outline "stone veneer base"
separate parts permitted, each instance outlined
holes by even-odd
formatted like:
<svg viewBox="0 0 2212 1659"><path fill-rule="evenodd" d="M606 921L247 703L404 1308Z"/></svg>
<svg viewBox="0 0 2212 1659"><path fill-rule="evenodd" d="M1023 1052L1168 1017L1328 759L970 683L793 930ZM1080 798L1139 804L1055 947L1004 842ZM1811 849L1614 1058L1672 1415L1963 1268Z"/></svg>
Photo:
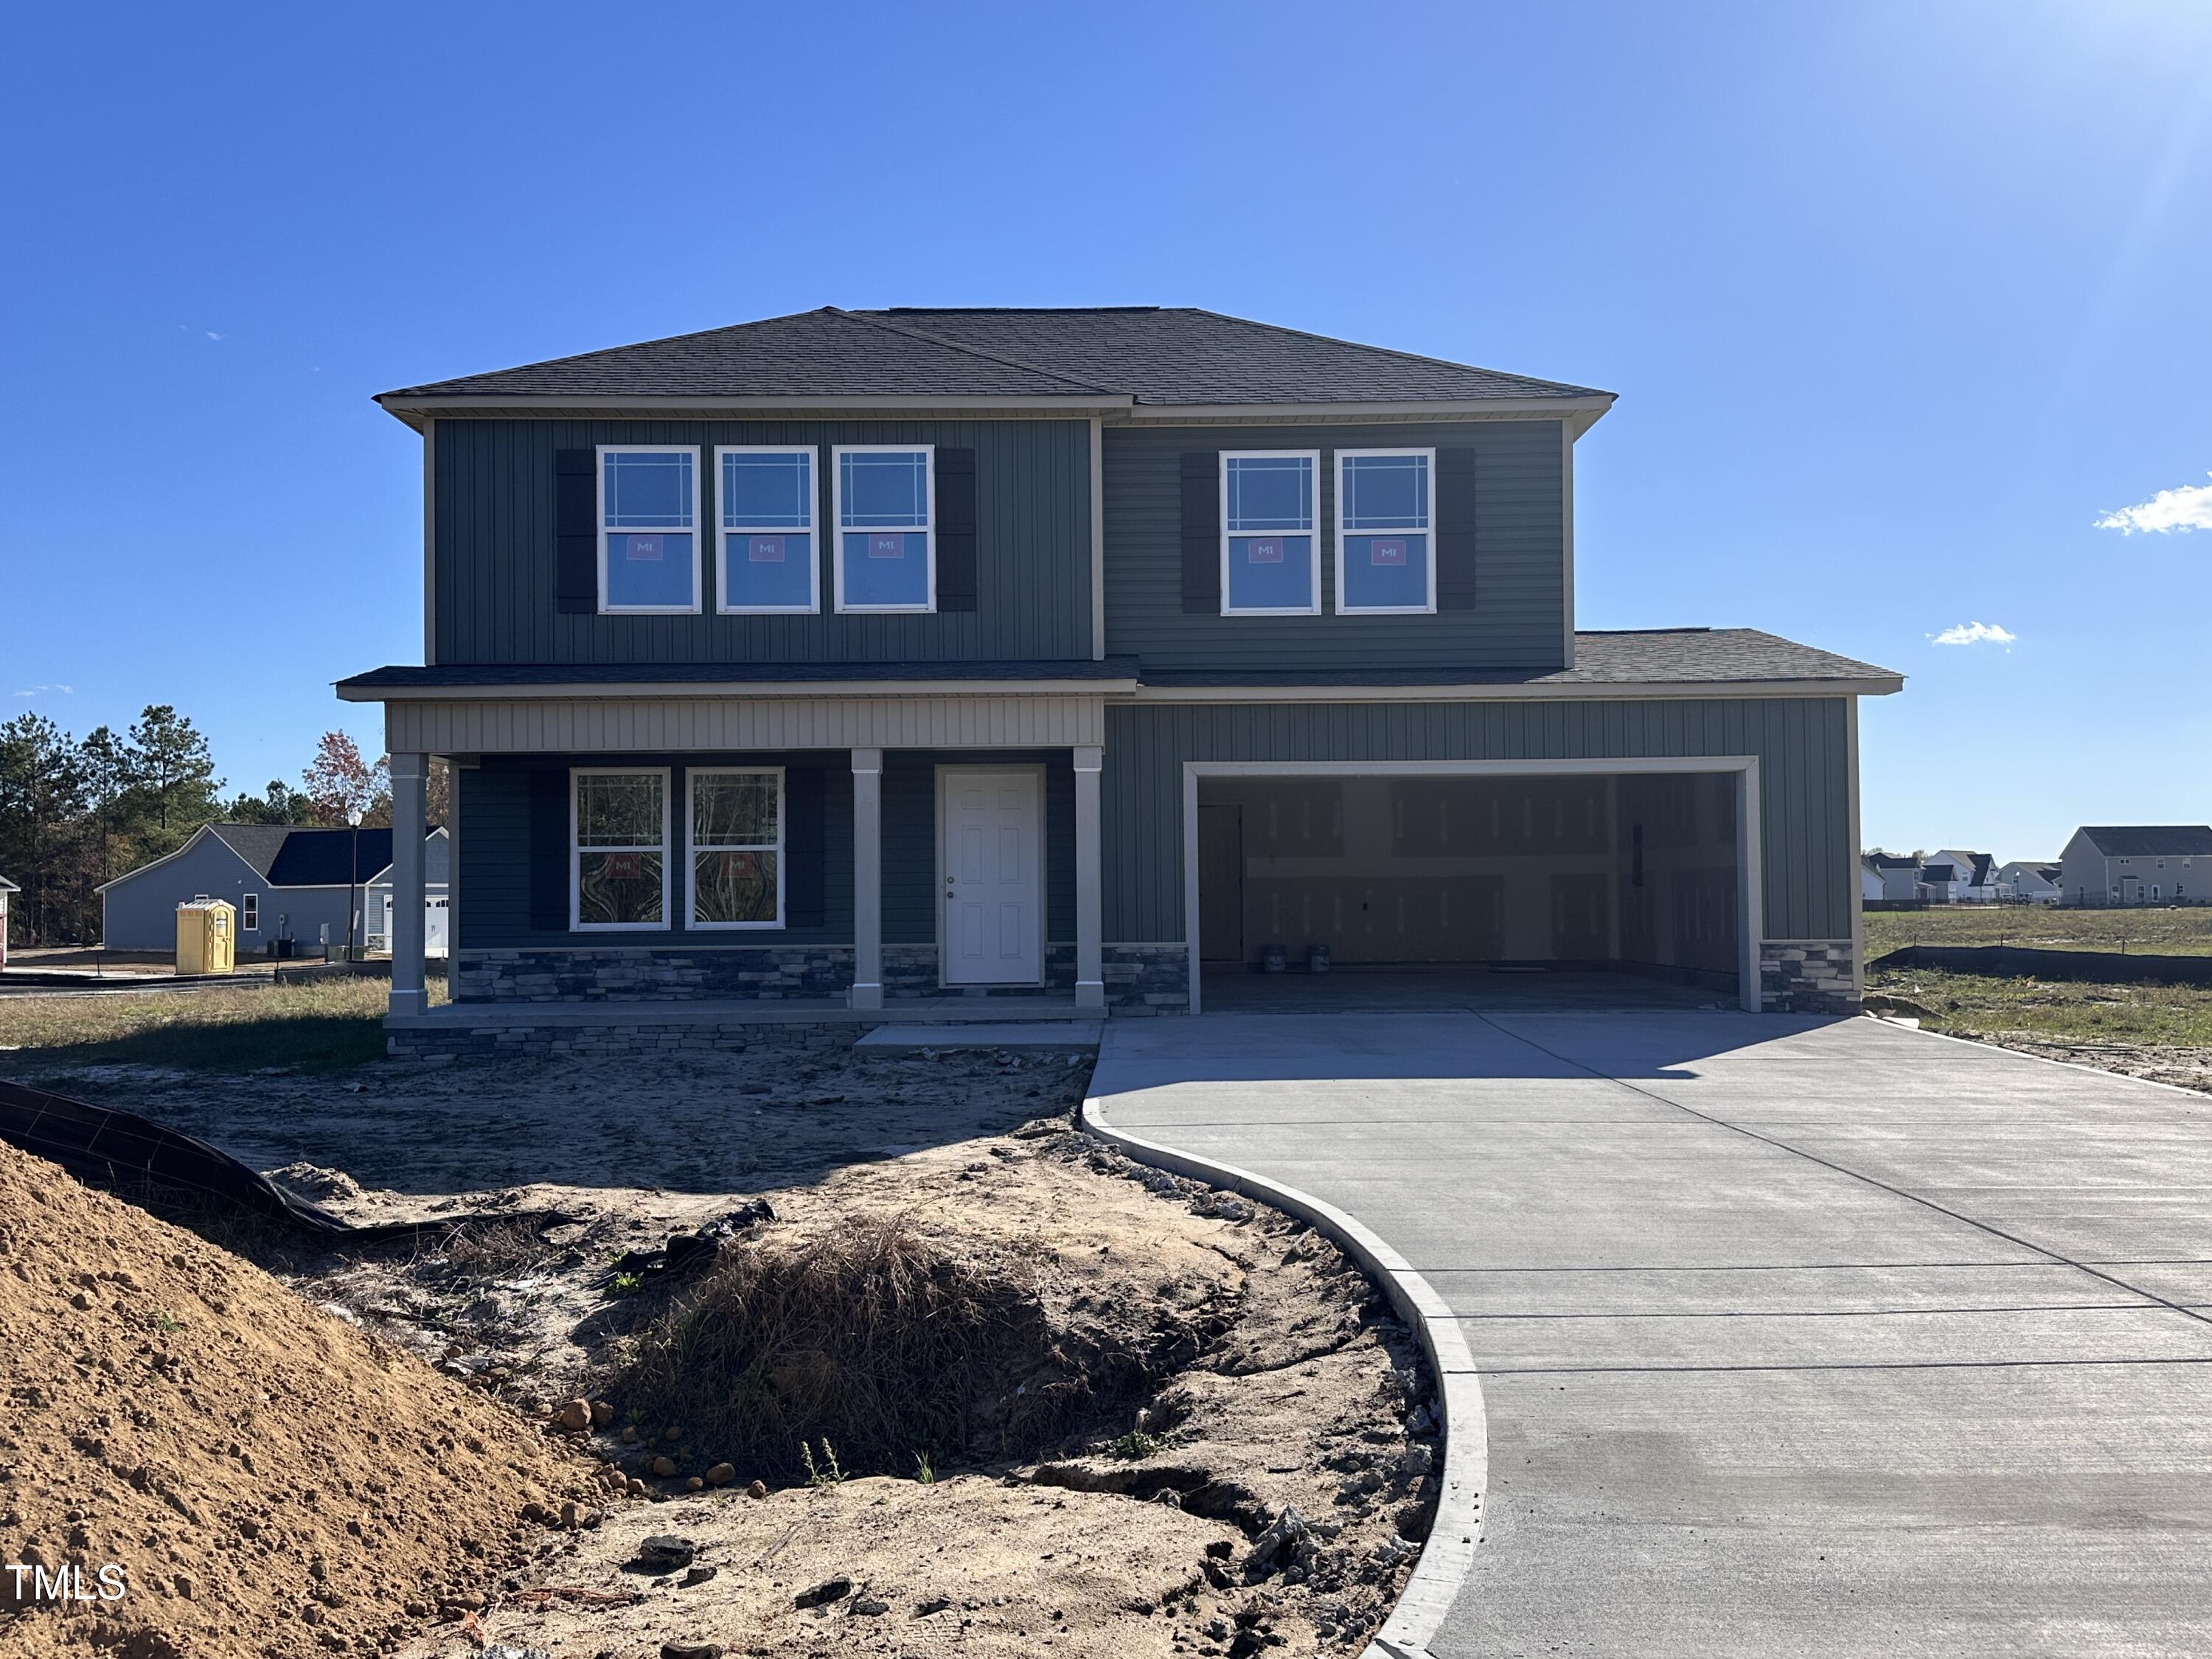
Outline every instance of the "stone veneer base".
<svg viewBox="0 0 2212 1659"><path fill-rule="evenodd" d="M1850 940L1769 940L1762 941L1760 950L1760 1000L1763 1012L1850 1015L1860 1012L1860 1002L1854 981L1853 945Z"/></svg>

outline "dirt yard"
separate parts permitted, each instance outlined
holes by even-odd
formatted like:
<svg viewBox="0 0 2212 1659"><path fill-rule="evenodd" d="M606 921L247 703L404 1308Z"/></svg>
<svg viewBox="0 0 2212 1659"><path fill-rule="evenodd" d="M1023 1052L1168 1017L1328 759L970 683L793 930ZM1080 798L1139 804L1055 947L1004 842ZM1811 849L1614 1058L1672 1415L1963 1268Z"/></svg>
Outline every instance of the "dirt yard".
<svg viewBox="0 0 2212 1659"><path fill-rule="evenodd" d="M230 1076L113 1063L21 1067L72 1092L141 1110L214 1142L358 1220L439 1215L463 1224L438 1248L317 1255L264 1237L235 1239L312 1301L346 1310L371 1340L410 1352L599 1465L588 1524L541 1532L533 1558L484 1577L474 1625L419 1620L397 1650L420 1658L477 1652L480 1638L553 1656L728 1654L1235 1654L1357 1647L1389 1611L1425 1531L1439 1453L1432 1386L1373 1288L1322 1239L1276 1213L1135 1165L1067 1127L1090 1070L1087 1054L852 1050L831 1047L609 1060L372 1064L329 1073ZM896 1379L862 1379L818 1337L760 1335L761 1363L733 1376L707 1335L758 1317L757 1288L728 1301L731 1262L820 1263L874 1230L896 1233L893 1279L854 1287L872 1317L924 1280L969 1315L991 1359L957 1373L971 1395L951 1417L900 1418ZM659 1270L671 1237L706 1237L700 1271ZM549 1207L571 1218L540 1231L500 1217Z"/></svg>

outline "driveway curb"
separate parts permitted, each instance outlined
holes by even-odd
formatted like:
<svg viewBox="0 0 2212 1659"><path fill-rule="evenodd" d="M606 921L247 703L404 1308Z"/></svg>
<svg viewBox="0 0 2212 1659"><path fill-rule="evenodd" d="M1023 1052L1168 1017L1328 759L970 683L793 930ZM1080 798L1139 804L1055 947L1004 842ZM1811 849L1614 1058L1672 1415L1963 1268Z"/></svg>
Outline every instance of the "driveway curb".
<svg viewBox="0 0 2212 1659"><path fill-rule="evenodd" d="M1153 1142L1112 1126L1097 1097L1086 1096L1080 1112L1084 1127L1144 1164L1237 1192L1306 1221L1332 1240L1381 1285L1396 1312L1410 1327L1437 1379L1444 1443L1437 1508L1431 1531L1397 1605L1363 1651L1362 1659L1429 1659L1428 1642L1445 1620L1470 1573L1480 1531L1480 1503L1487 1481L1486 1420L1479 1376L1459 1324L1441 1297L1386 1243L1349 1214L1308 1194L1235 1166L1221 1164Z"/></svg>

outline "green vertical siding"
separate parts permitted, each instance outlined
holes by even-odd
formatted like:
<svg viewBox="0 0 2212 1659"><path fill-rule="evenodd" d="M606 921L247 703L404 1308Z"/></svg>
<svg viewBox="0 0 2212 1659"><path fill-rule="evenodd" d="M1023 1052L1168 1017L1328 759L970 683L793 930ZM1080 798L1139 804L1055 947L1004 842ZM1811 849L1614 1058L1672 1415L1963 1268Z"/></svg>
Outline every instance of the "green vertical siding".
<svg viewBox="0 0 2212 1659"><path fill-rule="evenodd" d="M1139 654L1148 667L1252 668L1398 666L1559 666L1565 635L1564 462L1561 425L1555 421L1343 425L1106 428L1103 438L1108 653ZM1477 451L1477 605L1431 615L1334 616L1334 452L1340 448L1471 447ZM1317 449L1322 452L1319 522L1323 615L1306 617L1187 616L1182 612L1179 457L1185 450Z"/></svg>
<svg viewBox="0 0 2212 1659"><path fill-rule="evenodd" d="M1182 766L1187 761L1356 761L1638 757L1753 755L1760 757L1764 933L1769 939L1848 939L1856 901L1849 837L1846 706L1843 698L1355 704L1151 704L1109 708L1102 789L1106 939L1148 944L1182 939Z"/></svg>
<svg viewBox="0 0 2212 1659"><path fill-rule="evenodd" d="M1067 421L735 422L453 420L437 422L434 517L435 653L440 663L639 663L730 661L898 661L1088 659L1091 655L1089 424ZM823 611L811 616L714 616L711 529L715 515L714 444L814 444L826 469L830 444L911 441L977 452L977 611L902 616L836 614L830 569L822 567ZM708 565L705 615L678 617L605 617L556 613L554 454L603 443L671 443L699 449Z"/></svg>

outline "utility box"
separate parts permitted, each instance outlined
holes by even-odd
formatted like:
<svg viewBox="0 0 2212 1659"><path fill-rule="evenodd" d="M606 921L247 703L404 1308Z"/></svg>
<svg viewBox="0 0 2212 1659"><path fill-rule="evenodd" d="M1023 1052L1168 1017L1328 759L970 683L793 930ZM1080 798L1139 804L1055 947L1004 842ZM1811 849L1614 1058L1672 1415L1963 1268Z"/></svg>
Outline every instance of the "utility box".
<svg viewBox="0 0 2212 1659"><path fill-rule="evenodd" d="M178 904L176 914L175 971L179 974L230 974L234 969L236 933L236 910L228 902L218 899L197 899Z"/></svg>

